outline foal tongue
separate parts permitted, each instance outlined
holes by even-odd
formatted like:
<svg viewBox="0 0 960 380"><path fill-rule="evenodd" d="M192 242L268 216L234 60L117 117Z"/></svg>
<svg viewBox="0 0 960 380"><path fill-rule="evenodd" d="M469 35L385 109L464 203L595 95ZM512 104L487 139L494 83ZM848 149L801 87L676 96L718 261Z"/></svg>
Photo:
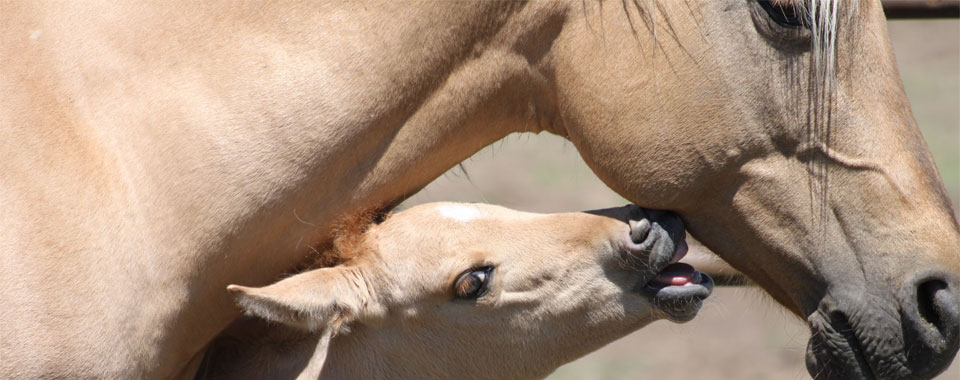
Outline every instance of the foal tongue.
<svg viewBox="0 0 960 380"><path fill-rule="evenodd" d="M675 263L669 265L663 269L653 281L659 283L676 286L681 286L689 283L694 284L699 283L699 273L691 265L684 263Z"/></svg>

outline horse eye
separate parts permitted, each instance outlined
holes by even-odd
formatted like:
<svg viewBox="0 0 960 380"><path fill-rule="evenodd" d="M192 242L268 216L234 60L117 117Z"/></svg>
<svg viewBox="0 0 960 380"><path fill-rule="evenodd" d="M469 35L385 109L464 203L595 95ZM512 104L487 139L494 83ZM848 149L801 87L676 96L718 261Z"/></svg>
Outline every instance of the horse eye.
<svg viewBox="0 0 960 380"><path fill-rule="evenodd" d="M493 266L483 266L485 267L474 268L462 273L457 279L454 284L454 288L455 298L467 300L472 299L476 299L486 294L493 269Z"/></svg>
<svg viewBox="0 0 960 380"><path fill-rule="evenodd" d="M775 2L768 0L758 0L759 4L766 12L772 20L781 25L795 27L810 27L811 23L808 16L798 9L796 5L788 4L785 2Z"/></svg>

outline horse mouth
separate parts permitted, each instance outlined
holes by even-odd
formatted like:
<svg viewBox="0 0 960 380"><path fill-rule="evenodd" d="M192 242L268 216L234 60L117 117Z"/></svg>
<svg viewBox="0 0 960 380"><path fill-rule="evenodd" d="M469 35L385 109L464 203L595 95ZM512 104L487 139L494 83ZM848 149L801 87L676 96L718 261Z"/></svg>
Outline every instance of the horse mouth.
<svg viewBox="0 0 960 380"><path fill-rule="evenodd" d="M868 354L864 349L859 332L852 324L846 314L838 311L817 315L820 320L816 321L813 335L808 343L806 359L808 370L811 374L819 374L818 378L831 379L854 379L871 380L880 378L899 377L910 377L891 368L878 368L879 363L872 363ZM895 367L897 362L896 357L891 357L887 362Z"/></svg>
<svg viewBox="0 0 960 380"><path fill-rule="evenodd" d="M703 301L711 294L714 285L711 277L698 271L691 265L679 262L686 252L686 243L682 242L668 265L657 272L655 277L641 286L641 291L649 295L655 306L667 315L668 319L677 322L686 322L694 318L702 306Z"/></svg>
<svg viewBox="0 0 960 380"><path fill-rule="evenodd" d="M960 344L960 302L953 290L957 288L955 280L938 272L922 271L910 278L893 298L889 296L889 291L878 286L865 287L836 288L824 296L807 318L812 333L806 349L806 366L811 376L820 379L856 379L861 380L884 379L930 379L943 372L955 358Z"/></svg>

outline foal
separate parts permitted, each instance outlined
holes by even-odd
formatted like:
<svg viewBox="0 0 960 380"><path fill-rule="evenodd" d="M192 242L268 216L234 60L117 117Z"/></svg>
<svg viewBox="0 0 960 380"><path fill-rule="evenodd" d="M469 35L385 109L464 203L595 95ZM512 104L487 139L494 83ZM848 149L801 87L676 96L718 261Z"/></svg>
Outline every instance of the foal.
<svg viewBox="0 0 960 380"><path fill-rule="evenodd" d="M302 378L311 379L542 378L564 364L661 318L683 323L694 317L712 288L712 279L677 261L687 252L682 221L673 214L631 206L587 212L545 215L519 212L491 205L439 203L418 206L391 216L360 231L346 232L324 258L329 266L300 273L260 289L233 285L228 288L248 314L259 318L243 317L211 344L198 378Z"/></svg>

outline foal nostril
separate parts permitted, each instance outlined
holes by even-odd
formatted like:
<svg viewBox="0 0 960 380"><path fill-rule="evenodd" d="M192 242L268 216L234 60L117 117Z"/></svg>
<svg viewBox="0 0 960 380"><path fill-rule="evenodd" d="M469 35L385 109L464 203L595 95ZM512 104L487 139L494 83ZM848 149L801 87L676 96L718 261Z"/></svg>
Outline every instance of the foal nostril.
<svg viewBox="0 0 960 380"><path fill-rule="evenodd" d="M640 244L644 242L648 237L651 230L651 224L647 219L643 219L638 221L632 220L629 222L630 230L630 235L632 242L636 244Z"/></svg>

